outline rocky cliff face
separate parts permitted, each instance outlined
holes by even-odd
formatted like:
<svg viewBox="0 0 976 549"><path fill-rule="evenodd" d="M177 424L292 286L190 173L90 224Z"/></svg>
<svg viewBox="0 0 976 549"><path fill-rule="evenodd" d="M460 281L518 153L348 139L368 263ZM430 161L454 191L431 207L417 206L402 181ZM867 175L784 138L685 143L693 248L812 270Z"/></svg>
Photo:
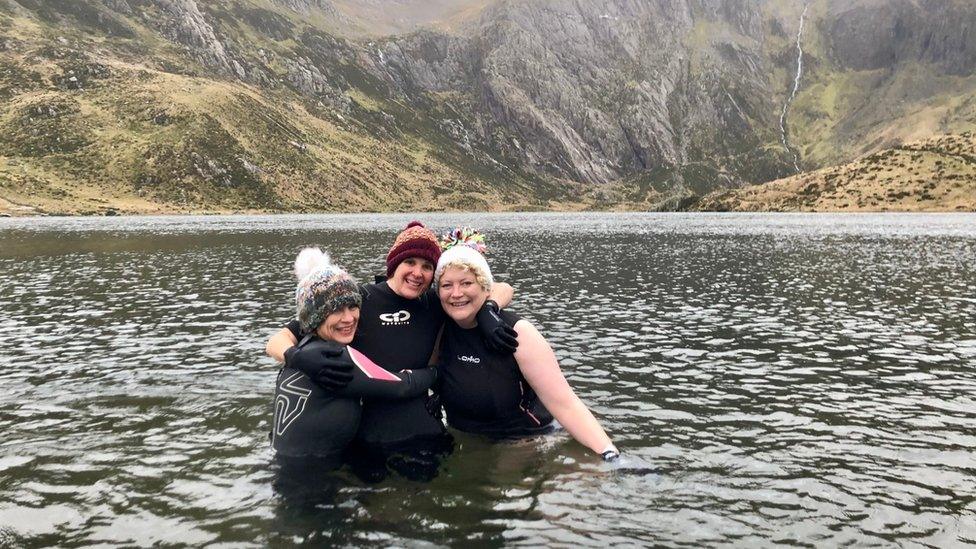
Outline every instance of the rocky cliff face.
<svg viewBox="0 0 976 549"><path fill-rule="evenodd" d="M424 33L388 40L376 50L401 92L459 93L469 98L478 110L466 121L474 135L511 159L550 175L596 184L654 171L661 182L706 184L768 179L785 170L782 158L761 151L765 144L775 140L774 95L768 82L768 63L762 52L764 32L759 5L713 0L658 3L625 2L585 3L566 1L532 2L500 2L486 10L465 39Z"/></svg>
<svg viewBox="0 0 976 549"><path fill-rule="evenodd" d="M976 66L976 15L972 2L957 0L888 0L859 0L854 2L814 2L807 61L810 68L792 111L791 131L800 147L804 167L813 168L846 162L857 156L934 135L966 132L976 125L976 80L973 73Z"/></svg>
<svg viewBox="0 0 976 549"><path fill-rule="evenodd" d="M154 191L170 173L192 180L190 197L220 196L232 173L249 182L266 207L312 206L321 196L312 183L325 172L350 184L356 209L387 208L389 195L408 202L402 207L448 206L473 191L484 208L500 201L545 206L547 200L575 200L594 207L625 199L652 208L669 207L713 190L772 180L794 172L794 155L783 146L779 118L796 77L797 31L806 2L800 0L542 1L295 0L0 0L0 95L12 100L0 110L0 125L38 145L27 162L12 148L0 154L0 181L53 181L63 177L84 184L84 171L72 162L119 170L92 179L128 181L140 196L167 201L187 193ZM976 127L976 10L964 0L811 0L803 50L804 73L785 125L803 168L817 168L914 138ZM109 137L112 123L125 128L131 145L146 153L131 159ZM31 109L61 111L44 126L31 127ZM126 99L138 96L150 113L134 115ZM441 180L425 193L403 192ZM222 149L194 150L195 144Z"/></svg>
<svg viewBox="0 0 976 549"><path fill-rule="evenodd" d="M555 0L544 2L499 1L487 8L462 38L428 34L393 38L377 50L402 92L460 93L476 108L469 120L462 120L472 135L513 161L545 174L595 184L636 177L660 188L701 190L705 188L765 181L793 173L792 161L778 138L778 117L796 75L796 32L805 2L741 2L718 0L587 3ZM901 124L915 112L970 100L975 88L972 76L976 55L976 13L970 2L895 0L820 1L812 1L803 57L807 70L799 81L797 115L785 121L793 139L803 145L798 164L810 168L847 159L896 141L920 137ZM930 133L966 130L976 122L971 105L942 112L943 127L925 129ZM967 82L949 82L956 76Z"/></svg>
<svg viewBox="0 0 976 549"><path fill-rule="evenodd" d="M933 0L922 2L910 0L887 0L870 2L832 3L830 12L821 25L821 32L827 41L829 58L840 66L857 70L890 69L907 62L921 62L934 65L947 74L963 76L971 75L976 67L976 7L972 3L953 0Z"/></svg>

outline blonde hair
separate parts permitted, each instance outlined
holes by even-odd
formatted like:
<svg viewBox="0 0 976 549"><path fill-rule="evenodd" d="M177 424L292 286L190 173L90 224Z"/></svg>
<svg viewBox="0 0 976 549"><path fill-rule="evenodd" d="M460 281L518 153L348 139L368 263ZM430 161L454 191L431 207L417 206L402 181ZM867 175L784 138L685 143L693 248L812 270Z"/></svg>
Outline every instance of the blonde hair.
<svg viewBox="0 0 976 549"><path fill-rule="evenodd" d="M491 282L487 275L479 268L463 260L458 259L456 260L450 261L440 266L438 279L437 283L439 287L440 276L449 269L455 268L475 275L476 282L486 291L491 292Z"/></svg>

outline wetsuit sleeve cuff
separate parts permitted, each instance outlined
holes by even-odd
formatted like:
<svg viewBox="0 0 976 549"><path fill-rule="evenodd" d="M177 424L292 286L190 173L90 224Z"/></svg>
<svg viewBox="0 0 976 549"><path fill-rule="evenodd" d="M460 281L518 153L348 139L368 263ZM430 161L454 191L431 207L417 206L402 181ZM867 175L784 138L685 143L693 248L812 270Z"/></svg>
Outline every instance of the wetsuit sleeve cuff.
<svg viewBox="0 0 976 549"><path fill-rule="evenodd" d="M618 450L613 443L609 443L599 454L605 461L612 461L618 458L620 454Z"/></svg>

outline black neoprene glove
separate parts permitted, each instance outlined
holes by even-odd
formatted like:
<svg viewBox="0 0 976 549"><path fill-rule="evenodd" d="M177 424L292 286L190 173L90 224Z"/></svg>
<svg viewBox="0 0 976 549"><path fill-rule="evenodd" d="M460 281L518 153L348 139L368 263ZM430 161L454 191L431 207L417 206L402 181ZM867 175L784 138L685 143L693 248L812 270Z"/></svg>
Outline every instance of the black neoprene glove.
<svg viewBox="0 0 976 549"><path fill-rule="evenodd" d="M443 410L439 394L434 393L428 395L425 402L425 406L428 412L431 416L439 421L443 419Z"/></svg>
<svg viewBox="0 0 976 549"><path fill-rule="evenodd" d="M498 313L499 309L497 303L488 299L478 312L476 318L479 330L489 348L497 352L513 354L518 346L517 333L512 327L506 325Z"/></svg>
<svg viewBox="0 0 976 549"><path fill-rule="evenodd" d="M311 380L326 389L333 390L343 389L353 378L353 371L354 365L348 353L344 353L344 346L334 342L324 342L318 345L299 348L294 346L284 352L286 366L300 371L307 375Z"/></svg>

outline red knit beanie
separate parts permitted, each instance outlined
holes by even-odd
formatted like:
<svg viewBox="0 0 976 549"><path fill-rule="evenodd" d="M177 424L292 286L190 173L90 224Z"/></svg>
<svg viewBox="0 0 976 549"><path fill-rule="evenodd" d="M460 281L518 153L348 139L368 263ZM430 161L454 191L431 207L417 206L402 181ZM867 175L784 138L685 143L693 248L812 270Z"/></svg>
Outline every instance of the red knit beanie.
<svg viewBox="0 0 976 549"><path fill-rule="evenodd" d="M401 262L411 257L425 258L435 266L440 258L441 252L436 234L418 221L412 221L407 226L397 237L386 258L387 270L387 276L392 277L396 269Z"/></svg>

